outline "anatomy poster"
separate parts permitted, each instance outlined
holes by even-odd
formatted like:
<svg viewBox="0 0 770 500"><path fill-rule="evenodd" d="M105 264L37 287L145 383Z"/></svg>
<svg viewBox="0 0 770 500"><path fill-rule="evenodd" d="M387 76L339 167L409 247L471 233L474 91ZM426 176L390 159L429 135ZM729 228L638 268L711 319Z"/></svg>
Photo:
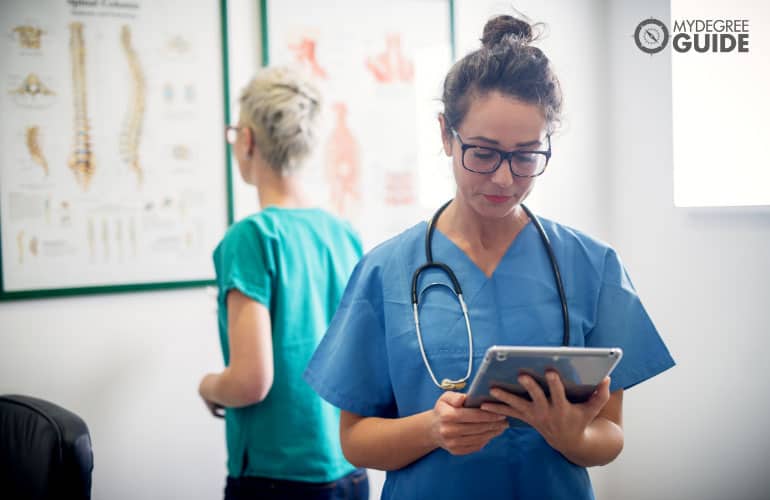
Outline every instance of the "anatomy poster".
<svg viewBox="0 0 770 500"><path fill-rule="evenodd" d="M56 290L60 291L131 285L190 282L214 279L210 253L227 227L228 199L222 126L224 122L222 43L219 3L176 0L4 0L0 6L0 110L0 221L2 248L2 293Z"/></svg>
<svg viewBox="0 0 770 500"><path fill-rule="evenodd" d="M331 210L352 222L369 248L423 219L437 206L451 195L451 171L442 152L437 118L444 76L451 64L450 2L435 0L399 0L391 2L363 2L355 0L337 0L332 3L303 1L274 1L262 2L266 19L268 64L293 64L312 74L325 96L327 123L320 150L314 162L315 184L320 187Z"/></svg>

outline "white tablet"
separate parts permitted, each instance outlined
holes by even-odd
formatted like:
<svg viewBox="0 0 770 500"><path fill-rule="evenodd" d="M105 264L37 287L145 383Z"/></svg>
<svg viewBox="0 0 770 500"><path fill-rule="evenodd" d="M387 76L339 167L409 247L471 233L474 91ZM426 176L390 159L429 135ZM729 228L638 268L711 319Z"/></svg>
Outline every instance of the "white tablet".
<svg viewBox="0 0 770 500"><path fill-rule="evenodd" d="M481 365L470 386L465 403L465 407L478 407L484 402L498 402L489 393L490 388L497 387L530 400L527 390L517 382L518 377L522 374L530 375L538 382L548 397L549 391L545 377L546 371L555 371L560 374L568 400L574 403L583 402L590 398L599 383L612 372L622 356L622 350L618 348L538 347L492 346L487 351Z"/></svg>

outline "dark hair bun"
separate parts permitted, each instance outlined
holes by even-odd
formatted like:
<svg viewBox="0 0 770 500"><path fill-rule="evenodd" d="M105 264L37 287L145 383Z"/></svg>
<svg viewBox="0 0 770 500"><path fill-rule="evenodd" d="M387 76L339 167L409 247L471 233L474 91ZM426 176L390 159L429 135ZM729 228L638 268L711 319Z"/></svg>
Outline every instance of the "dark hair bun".
<svg viewBox="0 0 770 500"><path fill-rule="evenodd" d="M502 41L506 36L525 44L533 41L533 33L532 26L527 22L509 15L500 15L489 20L484 27L483 34L481 40L484 47L490 49Z"/></svg>

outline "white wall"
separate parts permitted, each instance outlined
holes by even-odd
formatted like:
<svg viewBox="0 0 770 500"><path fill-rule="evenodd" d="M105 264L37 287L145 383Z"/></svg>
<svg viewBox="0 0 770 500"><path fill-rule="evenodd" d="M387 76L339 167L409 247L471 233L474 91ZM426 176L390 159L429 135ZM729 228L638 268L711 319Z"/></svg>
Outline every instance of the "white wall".
<svg viewBox="0 0 770 500"><path fill-rule="evenodd" d="M740 209L677 209L673 208L671 92L671 59L668 50L651 57L638 51L630 37L639 21L651 16L668 22L669 1L606 0L608 9L610 78L609 111L611 160L607 168L612 180L608 192L611 238L623 257L640 294L679 365L670 372L628 391L624 402L626 447L619 459L602 471L608 498L639 499L766 499L770 490L770 434L767 430L767 414L770 407L770 383L762 353L770 347L770 208ZM766 63L765 55L756 55L754 64ZM703 148L734 146L730 144L703 144ZM735 123L712 123L713 127L734 127ZM701 119L708 120L707 101ZM769 27L751 26L758 32Z"/></svg>
<svg viewBox="0 0 770 500"><path fill-rule="evenodd" d="M220 498L225 474L225 454L222 422L208 415L197 394L197 383L204 370L215 370L222 364L216 331L215 297L202 288L183 291L155 292L0 303L0 394L13 393L30 395L50 400L79 414L89 426L94 452L93 499L133 499Z"/></svg>

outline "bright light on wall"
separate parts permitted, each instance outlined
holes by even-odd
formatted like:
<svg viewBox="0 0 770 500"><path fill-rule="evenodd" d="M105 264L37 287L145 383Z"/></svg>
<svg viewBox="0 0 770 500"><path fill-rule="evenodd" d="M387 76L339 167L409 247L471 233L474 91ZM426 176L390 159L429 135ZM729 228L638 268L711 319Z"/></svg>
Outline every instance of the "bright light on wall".
<svg viewBox="0 0 770 500"><path fill-rule="evenodd" d="M768 95L770 82L770 3L753 0L740 0L729 2L718 0L672 0L669 30L672 59L672 91L674 163L674 202L677 207L698 207L747 206L770 205L770 99Z"/></svg>

